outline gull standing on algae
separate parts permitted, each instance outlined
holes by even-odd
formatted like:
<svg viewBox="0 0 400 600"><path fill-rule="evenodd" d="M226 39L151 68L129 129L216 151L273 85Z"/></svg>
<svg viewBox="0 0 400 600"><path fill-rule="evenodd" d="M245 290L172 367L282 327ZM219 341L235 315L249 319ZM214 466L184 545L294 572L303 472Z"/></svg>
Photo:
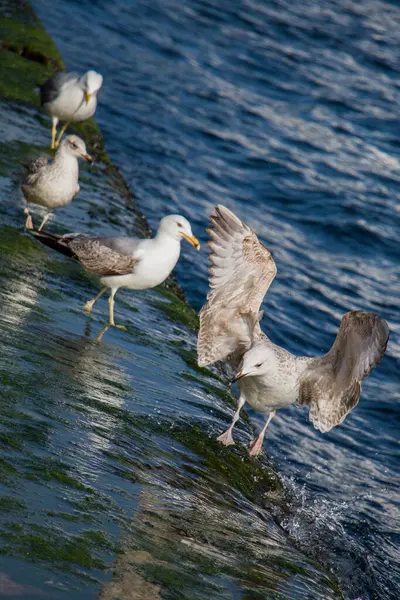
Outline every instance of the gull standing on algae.
<svg viewBox="0 0 400 600"><path fill-rule="evenodd" d="M69 135L63 141L50 164L46 156L42 156L24 166L27 170L21 185L23 193L27 203L33 203L51 210L65 206L78 194L80 187L78 182L79 176L79 169L78 158L83 158L91 163L92 159L87 152L84 141L76 135ZM28 207L24 211L27 217L25 226L28 230L33 228L32 220ZM51 212L45 215L39 228L39 232L51 216Z"/></svg>
<svg viewBox="0 0 400 600"><path fill-rule="evenodd" d="M232 430L246 401L254 410L269 413L266 422L258 437L250 444L250 456L256 456L261 452L265 431L277 410L297 402L309 406L309 417L315 428L325 433L342 422L359 401L362 382L383 357L389 338L388 324L376 315L358 310L349 312L343 316L335 341L327 354L316 358L295 356L272 342L261 330L259 323L263 313L259 311L261 303L276 274L275 263L269 251L258 239L255 233L224 206L219 205L210 217L213 227L207 230L210 236L210 292L200 314L200 329L198 337L198 362L200 366L227 360L234 369L240 392L238 406L230 427L217 439L227 446L233 444Z"/></svg>
<svg viewBox="0 0 400 600"><path fill-rule="evenodd" d="M181 240L185 239L199 251L200 245L197 239L193 235L190 224L182 215L169 215L162 219L155 237L151 239L139 239L127 237L100 237L84 234L68 234L63 236L53 235L42 232L32 232L42 243L68 256L76 259L87 271L98 275L103 287L96 296L85 304L84 310L90 314L94 304L107 289L111 290L109 301L109 325L115 325L114 318L114 296L119 288L141 290L156 287L166 280L180 258Z"/></svg>
<svg viewBox="0 0 400 600"><path fill-rule="evenodd" d="M41 105L52 118L52 132L51 149L57 148L66 129L71 122L81 122L93 116L97 107L97 94L101 87L103 82L103 76L91 69L82 76L75 73L69 73L59 72L55 74L40 86L40 93ZM59 121L65 121L65 122L56 141L57 127Z"/></svg>

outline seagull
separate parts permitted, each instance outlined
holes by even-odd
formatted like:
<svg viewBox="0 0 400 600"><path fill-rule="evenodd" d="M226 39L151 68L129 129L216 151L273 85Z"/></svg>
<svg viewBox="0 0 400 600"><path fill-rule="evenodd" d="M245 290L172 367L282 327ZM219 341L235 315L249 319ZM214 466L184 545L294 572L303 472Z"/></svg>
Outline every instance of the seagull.
<svg viewBox="0 0 400 600"><path fill-rule="evenodd" d="M296 356L275 344L262 332L259 322L263 314L260 310L260 305L276 274L276 265L269 251L258 239L256 233L224 206L218 205L210 217L213 227L207 230L211 239L208 243L210 250L210 291L200 313L200 327L197 346L199 367L226 360L234 370L240 393L237 409L229 428L216 439L228 446L234 443L232 431L242 408L247 401L254 410L268 414L265 424L257 438L250 445L250 456L257 456L261 451L266 430L277 410L295 403L309 406L309 417L315 428L325 433L340 424L359 401L362 382L383 357L389 338L388 324L376 315L359 310L349 312L343 316L336 338L330 350L324 356L312 357Z"/></svg>
<svg viewBox="0 0 400 600"><path fill-rule="evenodd" d="M97 93L101 88L103 81L102 75L92 70L81 76L75 73L69 73L59 72L55 74L40 86L40 93L41 105L52 118L52 132L51 149L57 148L66 129L70 122L81 122L93 116L96 110L97 104ZM65 122L56 141L57 125L60 120Z"/></svg>
<svg viewBox="0 0 400 600"><path fill-rule="evenodd" d="M28 170L21 185L24 196L27 202L43 206L51 210L68 205L79 191L80 187L78 182L79 172L78 158L83 158L88 161L92 161L91 157L87 152L84 141L76 135L69 135L63 141L59 147L51 163L49 163L48 158L43 155L26 165L22 165ZM32 220L28 207L24 211L27 216L25 227L29 230L33 228ZM47 212L39 228L39 232L52 214Z"/></svg>
<svg viewBox="0 0 400 600"><path fill-rule="evenodd" d="M74 258L89 272L98 275L103 286L99 293L84 305L84 310L90 313L95 303L108 288L111 290L109 301L109 321L108 325L115 326L114 317L114 297L119 287L140 290L152 288L161 284L169 276L179 259L181 247L181 240L185 239L199 251L200 245L197 239L193 235L190 224L182 215L170 215L162 218L156 236L151 239L139 239L127 237L100 237L84 234L69 234L61 236L32 231L40 242L70 257Z"/></svg>

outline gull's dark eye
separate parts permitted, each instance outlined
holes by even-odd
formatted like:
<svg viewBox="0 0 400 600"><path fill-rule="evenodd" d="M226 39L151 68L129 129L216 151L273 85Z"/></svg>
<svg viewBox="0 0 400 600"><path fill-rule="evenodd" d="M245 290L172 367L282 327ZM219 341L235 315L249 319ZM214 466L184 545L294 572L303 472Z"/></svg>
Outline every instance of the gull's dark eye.
<svg viewBox="0 0 400 600"><path fill-rule="evenodd" d="M183 227L182 223L178 222L177 224L179 228L182 228Z"/></svg>
<svg viewBox="0 0 400 600"><path fill-rule="evenodd" d="M262 365L262 363L259 363L255 365L257 368L261 367Z"/></svg>

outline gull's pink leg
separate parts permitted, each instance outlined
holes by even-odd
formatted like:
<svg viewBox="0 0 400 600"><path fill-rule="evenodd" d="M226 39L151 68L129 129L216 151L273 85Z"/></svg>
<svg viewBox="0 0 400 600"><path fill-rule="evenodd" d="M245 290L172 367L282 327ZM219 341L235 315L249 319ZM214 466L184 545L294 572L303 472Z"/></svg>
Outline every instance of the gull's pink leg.
<svg viewBox="0 0 400 600"><path fill-rule="evenodd" d="M39 233L40 232L49 219L52 217L52 213L47 213L44 217L40 226L38 229Z"/></svg>
<svg viewBox="0 0 400 600"><path fill-rule="evenodd" d="M232 445L236 444L235 443L232 436L232 430L235 424L239 418L240 411L245 403L245 399L241 396L238 402L238 407L235 413L231 424L229 428L216 439L226 446Z"/></svg>
<svg viewBox="0 0 400 600"><path fill-rule="evenodd" d="M33 222L28 208L24 208L24 213L27 217L25 225L25 229L29 230L33 230Z"/></svg>
<svg viewBox="0 0 400 600"><path fill-rule="evenodd" d="M273 410L269 414L268 418L263 428L257 438L250 443L250 447L249 456L255 456L259 455L262 449L263 441L267 427L274 416L275 416L276 412L277 411Z"/></svg>

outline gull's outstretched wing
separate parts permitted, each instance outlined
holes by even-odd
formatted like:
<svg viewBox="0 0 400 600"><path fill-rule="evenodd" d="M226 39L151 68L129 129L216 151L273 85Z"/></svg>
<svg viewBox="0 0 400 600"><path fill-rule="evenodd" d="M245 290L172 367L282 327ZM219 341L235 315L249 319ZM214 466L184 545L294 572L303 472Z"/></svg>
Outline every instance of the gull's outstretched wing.
<svg viewBox="0 0 400 600"><path fill-rule="evenodd" d="M211 239L208 243L210 250L210 274L209 281L211 290L207 297L207 301L200 313L200 328L197 347L199 365L205 365L229 358L233 354L241 354L251 346L253 336L261 333L258 323L260 316L259 307L276 273L276 265L269 251L258 239L255 233L224 206L218 205L210 218L212 226L208 231Z"/></svg>
<svg viewBox="0 0 400 600"><path fill-rule="evenodd" d="M40 86L40 96L41 106L47 103L52 102L58 97L62 90L65 85L73 83L78 81L80 77L78 74L74 73L57 72Z"/></svg>
<svg viewBox="0 0 400 600"><path fill-rule="evenodd" d="M330 351L322 357L312 360L300 380L299 403L310 405L309 417L314 426L322 432L326 432L342 422L350 411L356 406L359 400L361 391L361 383L381 360L386 349L389 337L389 329L386 322L376 315L360 311L352 311L343 316L336 339Z"/></svg>
<svg viewBox="0 0 400 600"><path fill-rule="evenodd" d="M69 234L62 236L55 235L37 231L31 232L44 244L62 253L79 261L86 270L101 276L106 276L123 275L132 273L139 259L133 255L140 241L132 238L127 238L97 237L84 234Z"/></svg>

